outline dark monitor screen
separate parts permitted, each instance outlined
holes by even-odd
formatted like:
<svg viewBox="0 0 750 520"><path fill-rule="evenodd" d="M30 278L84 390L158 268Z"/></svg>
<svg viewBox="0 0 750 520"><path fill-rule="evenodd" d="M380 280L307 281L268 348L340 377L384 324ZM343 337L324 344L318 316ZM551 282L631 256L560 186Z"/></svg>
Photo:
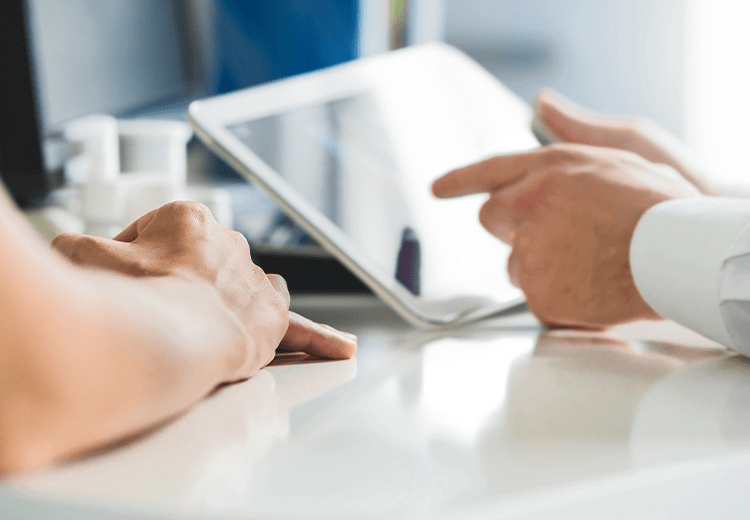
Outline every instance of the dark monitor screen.
<svg viewBox="0 0 750 520"><path fill-rule="evenodd" d="M50 187L50 179L45 172L39 125L39 119L34 88L33 71L29 46L26 5L22 0L5 0L0 9L0 74L0 176L9 191L19 205L25 206L44 196Z"/></svg>

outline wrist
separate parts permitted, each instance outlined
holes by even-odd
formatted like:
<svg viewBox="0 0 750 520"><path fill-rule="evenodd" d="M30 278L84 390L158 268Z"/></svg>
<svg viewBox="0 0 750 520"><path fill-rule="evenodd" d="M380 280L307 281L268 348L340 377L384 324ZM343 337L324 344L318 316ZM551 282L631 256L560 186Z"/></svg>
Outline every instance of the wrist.
<svg viewBox="0 0 750 520"><path fill-rule="evenodd" d="M181 361L189 363L191 371L196 370L205 376L207 392L213 390L217 385L239 379L238 375L248 363L248 356L251 349L251 339L247 329L239 317L224 300L213 283L187 270L179 270L167 276L141 279L148 289L159 303L164 319L168 320L172 331L170 338L181 353Z"/></svg>

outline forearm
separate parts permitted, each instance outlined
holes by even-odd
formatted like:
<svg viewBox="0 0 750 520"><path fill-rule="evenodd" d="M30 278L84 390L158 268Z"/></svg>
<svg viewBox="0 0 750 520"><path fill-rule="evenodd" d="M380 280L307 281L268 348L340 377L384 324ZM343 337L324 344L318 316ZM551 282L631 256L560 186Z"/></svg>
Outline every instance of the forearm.
<svg viewBox="0 0 750 520"><path fill-rule="evenodd" d="M212 285L186 276L169 276L136 278L105 271L76 267L51 251L33 232L4 193L0 193L0 374L0 473L30 469L113 441L149 427L185 410L223 381L231 380L247 362L259 367L264 360L248 360L247 333L226 309Z"/></svg>
<svg viewBox="0 0 750 520"><path fill-rule="evenodd" d="M154 425L183 411L208 393L219 383L230 379L233 372L245 362L240 328L218 312L200 286L192 282L175 279L136 280L101 272L75 272L71 270L48 296L48 308L57 310L46 316L38 316L40 327L36 338L26 338L5 365L0 412L0 470L7 471L25 470L112 442Z"/></svg>
<svg viewBox="0 0 750 520"><path fill-rule="evenodd" d="M253 264L247 242L240 234L221 228L203 205L175 201L143 216L113 240L66 234L55 239L53 252L36 237L10 203L0 194L0 393L0 473L27 470L94 449L146 430L181 412L213 390L218 384L248 378L272 359L278 344L329 358L349 358L356 349L356 338L295 316L290 326L288 293L281 277L269 276Z"/></svg>

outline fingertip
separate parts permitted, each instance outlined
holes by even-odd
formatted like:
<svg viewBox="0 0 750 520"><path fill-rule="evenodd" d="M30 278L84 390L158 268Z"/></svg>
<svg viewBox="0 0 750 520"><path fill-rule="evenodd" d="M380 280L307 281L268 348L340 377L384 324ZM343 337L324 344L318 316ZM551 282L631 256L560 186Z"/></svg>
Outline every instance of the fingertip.
<svg viewBox="0 0 750 520"><path fill-rule="evenodd" d="M446 184L451 177L455 174L456 170L454 169L442 175L433 181L432 186L432 191L435 196L441 196L444 191Z"/></svg>
<svg viewBox="0 0 750 520"><path fill-rule="evenodd" d="M356 335L342 331L339 331L336 329L333 330L337 330L338 333L349 339L350 339L356 343L358 341L358 337Z"/></svg>
<svg viewBox="0 0 750 520"><path fill-rule="evenodd" d="M440 179L438 178L431 183L430 190L433 196L439 197L439 190L437 186Z"/></svg>
<svg viewBox="0 0 750 520"><path fill-rule="evenodd" d="M66 232L55 237L49 246L54 250L66 256L70 257L75 247L75 243L81 235L76 233Z"/></svg>
<svg viewBox="0 0 750 520"><path fill-rule="evenodd" d="M537 97L536 108L536 116L543 124L559 141L592 143L595 136L591 133L599 130L598 121L592 118L591 114L560 93L548 89L540 92Z"/></svg>
<svg viewBox="0 0 750 520"><path fill-rule="evenodd" d="M313 349L319 357L342 360L349 359L354 356L357 350L357 338L353 335L323 324L317 324L321 333L318 337Z"/></svg>
<svg viewBox="0 0 750 520"><path fill-rule="evenodd" d="M69 238L73 233L68 232L57 235L53 240L50 245L53 248L58 248L64 245Z"/></svg>
<svg viewBox="0 0 750 520"><path fill-rule="evenodd" d="M343 360L353 357L357 349L357 339L354 335L340 331L330 326L314 322L293 312L289 312L289 328L285 337L280 346L285 349L304 352L317 358Z"/></svg>
<svg viewBox="0 0 750 520"><path fill-rule="evenodd" d="M351 359L356 353L358 346L356 337L352 338L346 337L342 335L338 335L340 339L337 346L336 351L335 359Z"/></svg>
<svg viewBox="0 0 750 520"><path fill-rule="evenodd" d="M438 198L451 198L457 195L457 191L456 176L459 175L460 169L456 169L445 174L434 181L431 186L431 190L433 195Z"/></svg>
<svg viewBox="0 0 750 520"><path fill-rule="evenodd" d="M342 331L328 325L323 324L319 325L337 337L336 340L338 344L338 349L342 359L348 359L354 356L357 350L358 344L358 339L356 335Z"/></svg>
<svg viewBox="0 0 750 520"><path fill-rule="evenodd" d="M537 92L535 99L535 106L538 110L541 106L545 106L553 102L556 93L553 89L545 88Z"/></svg>
<svg viewBox="0 0 750 520"><path fill-rule="evenodd" d="M358 346L356 342L348 342L342 350L342 359L350 359L355 356Z"/></svg>
<svg viewBox="0 0 750 520"><path fill-rule="evenodd" d="M438 198L442 198L442 189L443 179L445 176L439 178L434 181L433 182L431 186L431 191L434 196Z"/></svg>
<svg viewBox="0 0 750 520"><path fill-rule="evenodd" d="M536 96L536 104L549 107L562 108L573 108L578 106L573 101L556 90L549 88L544 88L539 91Z"/></svg>
<svg viewBox="0 0 750 520"><path fill-rule="evenodd" d="M548 126L556 126L557 120L561 117L567 117L561 106L562 102L562 99L560 95L554 91L550 90L543 90L537 94L535 106L537 117Z"/></svg>

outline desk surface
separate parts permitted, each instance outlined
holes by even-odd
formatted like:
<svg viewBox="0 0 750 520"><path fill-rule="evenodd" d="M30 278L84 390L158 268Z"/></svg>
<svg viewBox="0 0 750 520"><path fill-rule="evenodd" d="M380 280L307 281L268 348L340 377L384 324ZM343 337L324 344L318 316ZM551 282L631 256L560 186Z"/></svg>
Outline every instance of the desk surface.
<svg viewBox="0 0 750 520"><path fill-rule="evenodd" d="M527 316L436 334L414 330L373 299L302 299L296 306L308 315L359 334L359 351L354 360L271 366L244 383L226 387L159 431L89 459L7 482L0 491L0 507L18 518L43 512L57 518L86 518L86 511L121 511L122 517L317 518L708 518L744 517L744 498L750 477L750 362L672 323L638 323L603 333L540 330Z"/></svg>

